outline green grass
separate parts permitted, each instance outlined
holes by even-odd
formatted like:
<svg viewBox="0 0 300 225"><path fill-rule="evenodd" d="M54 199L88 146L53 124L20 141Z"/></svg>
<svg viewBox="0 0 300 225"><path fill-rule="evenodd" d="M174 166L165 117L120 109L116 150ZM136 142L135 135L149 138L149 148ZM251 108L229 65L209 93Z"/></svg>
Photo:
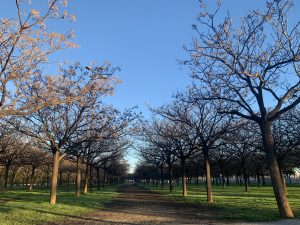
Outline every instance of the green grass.
<svg viewBox="0 0 300 225"><path fill-rule="evenodd" d="M213 186L214 203L206 203L206 197L205 186L203 184L198 186L196 185L188 186L188 197L182 197L181 187L175 187L172 193L170 193L167 184L163 190L159 187L146 186L149 188L169 196L177 200L185 202L198 204L202 208L209 210L215 215L216 219L228 221L247 221L251 222L262 221L270 221L280 219L272 187L250 187L250 191L245 192L243 187L235 185L232 185L224 188L221 186ZM294 185L288 187L288 198L297 219L300 215L300 186Z"/></svg>
<svg viewBox="0 0 300 225"><path fill-rule="evenodd" d="M89 193L85 195L82 194L79 198L75 197L75 191L58 190L57 205L51 205L48 203L49 199L49 190L43 189L36 190L29 192L26 190L19 190L4 192L6 193L0 192L0 224L5 225L34 224L38 224L43 222L52 221L63 219L69 216L79 216L92 211L102 209L105 203L110 202L117 194L116 187L107 187L98 191L95 189L93 193Z"/></svg>

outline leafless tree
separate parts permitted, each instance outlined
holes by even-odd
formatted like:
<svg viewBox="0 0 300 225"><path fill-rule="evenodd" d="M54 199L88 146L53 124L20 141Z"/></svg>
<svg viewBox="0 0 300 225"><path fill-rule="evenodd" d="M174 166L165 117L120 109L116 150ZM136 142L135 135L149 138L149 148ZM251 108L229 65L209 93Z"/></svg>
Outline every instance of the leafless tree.
<svg viewBox="0 0 300 225"><path fill-rule="evenodd" d="M165 105L154 111L163 117L175 123L181 123L188 127L189 130L194 134L195 144L194 148L202 152L204 160L206 181L207 197L207 202L213 202L212 188L211 181L210 155L210 151L218 147L220 140L224 134L230 130L231 118L223 114L218 114L218 113L214 105L208 102L198 99L197 101L193 101L190 97L188 93L178 93L173 102Z"/></svg>
<svg viewBox="0 0 300 225"><path fill-rule="evenodd" d="M21 136L15 133L11 133L13 134L6 134L0 137L0 161L1 165L3 165L5 169L4 176L4 180L3 191L7 190L9 177L9 172L12 166L18 166L18 165L23 158L22 157L27 154L28 147L29 147Z"/></svg>
<svg viewBox="0 0 300 225"><path fill-rule="evenodd" d="M216 18L221 6L219 1L214 12L209 12L204 2L200 1L201 11L198 18L198 24L193 26L196 34L191 48L186 48L190 55L190 59L182 62L191 68L194 80L195 98L200 98L214 102L218 107L219 112L238 116L255 122L259 125L263 144L266 155L272 183L280 215L285 218L290 218L294 217L286 195L280 174L278 163L274 149L274 139L272 133L272 125L281 115L290 110L300 103L299 91L300 83L299 77L300 45L299 21L294 26L288 23L293 1L279 1L275 0L266 2L265 10L251 10L240 20L239 27L235 28L232 19L229 14L223 21L218 22Z"/></svg>

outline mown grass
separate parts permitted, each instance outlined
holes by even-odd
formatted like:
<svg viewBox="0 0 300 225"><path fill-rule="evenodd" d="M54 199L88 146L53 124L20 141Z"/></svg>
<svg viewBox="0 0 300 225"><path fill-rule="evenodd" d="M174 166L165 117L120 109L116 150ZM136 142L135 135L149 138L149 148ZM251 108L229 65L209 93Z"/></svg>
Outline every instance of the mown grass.
<svg viewBox="0 0 300 225"><path fill-rule="evenodd" d="M93 193L89 193L85 195L82 194L79 198L75 197L75 191L58 190L57 205L49 205L49 190L45 189L38 189L31 192L24 190L17 190L5 192L0 192L0 224L3 225L39 224L44 222L60 220L66 218L66 217L79 216L92 211L102 209L104 205L112 200L117 194L116 187L107 187L98 191L94 189Z"/></svg>
<svg viewBox="0 0 300 225"><path fill-rule="evenodd" d="M224 188L221 186L213 186L214 203L206 203L206 193L204 183L198 186L196 185L188 186L188 196L183 198L180 186L174 188L172 193L169 192L168 186L165 186L164 191L159 187L147 186L148 189L154 190L183 202L194 203L212 212L216 215L216 219L230 221L244 221L253 222L270 221L280 219L272 187L269 186L265 187L250 187L250 191L245 192L243 187L235 185L231 185ZM288 186L288 198L297 219L300 217L300 186L298 185Z"/></svg>

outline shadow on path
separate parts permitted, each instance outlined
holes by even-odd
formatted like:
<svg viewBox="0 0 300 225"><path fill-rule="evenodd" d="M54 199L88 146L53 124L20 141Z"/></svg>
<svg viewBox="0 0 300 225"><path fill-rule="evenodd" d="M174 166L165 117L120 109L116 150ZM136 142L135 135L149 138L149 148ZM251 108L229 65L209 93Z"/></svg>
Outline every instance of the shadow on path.
<svg viewBox="0 0 300 225"><path fill-rule="evenodd" d="M214 218L217 212L208 211L194 204L183 203L177 202L155 192L146 189L141 186L131 184L121 185L118 191L120 195L110 203L106 205L104 210L98 211L82 216L67 216L67 220L56 223L46 223L49 225L69 225L73 224L84 225L90 224L101 225L126 224L207 224L226 224L219 221L215 221ZM285 221L280 221L269 223L237 223L235 224L254 225L272 224L283 225L295 225L300 224L299 221L293 220L289 220Z"/></svg>

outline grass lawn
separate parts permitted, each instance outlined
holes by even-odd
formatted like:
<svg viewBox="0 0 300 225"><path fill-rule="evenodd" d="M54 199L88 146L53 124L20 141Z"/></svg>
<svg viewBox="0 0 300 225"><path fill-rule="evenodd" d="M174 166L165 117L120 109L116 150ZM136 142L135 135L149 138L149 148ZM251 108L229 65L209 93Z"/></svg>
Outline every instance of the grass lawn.
<svg viewBox="0 0 300 225"><path fill-rule="evenodd" d="M250 187L250 191L245 192L243 187L235 185L228 186L223 189L222 186L213 186L214 203L206 203L206 191L204 184L198 186L196 185L188 186L188 197L182 197L181 187L174 187L173 193L169 193L167 184L163 190L159 187L146 186L150 189L154 190L169 196L178 200L191 203L195 203L201 206L213 211L217 218L215 219L230 221L268 221L280 219L272 187ZM300 185L294 185L292 186L288 186L288 198L297 219L300 217Z"/></svg>
<svg viewBox="0 0 300 225"><path fill-rule="evenodd" d="M49 199L49 189L38 189L31 192L24 190L16 190L5 192L6 193L0 192L0 225L25 224L36 224L49 221L53 221L58 219L62 219L66 216L75 215L79 215L103 208L103 204L107 203L117 196L116 187L107 187L98 191L96 189L93 193L89 193L78 198L75 195L75 191L58 190L57 203L56 205L51 205L48 203Z"/></svg>

